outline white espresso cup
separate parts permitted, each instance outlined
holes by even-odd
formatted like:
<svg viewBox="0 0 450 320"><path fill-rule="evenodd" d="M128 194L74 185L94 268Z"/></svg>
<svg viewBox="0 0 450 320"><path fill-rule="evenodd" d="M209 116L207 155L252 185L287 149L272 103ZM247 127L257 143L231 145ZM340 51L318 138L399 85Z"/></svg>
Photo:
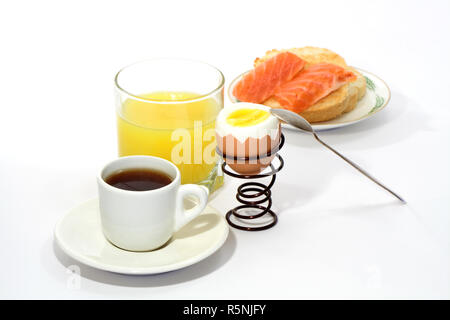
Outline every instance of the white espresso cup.
<svg viewBox="0 0 450 320"><path fill-rule="evenodd" d="M208 197L208 191L206 187L192 184L181 185L180 171L174 164L162 158L149 156L128 156L116 159L105 166L97 177L102 228L104 234L109 241L120 248L132 251L149 251L162 246L170 239L173 234L200 214L206 206ZM109 176L121 170L129 169L152 169L165 173L172 179L171 183L160 188L146 191L132 191L120 189L110 185L105 181ZM198 199L198 204L189 209L184 209L184 197L193 197Z"/></svg>

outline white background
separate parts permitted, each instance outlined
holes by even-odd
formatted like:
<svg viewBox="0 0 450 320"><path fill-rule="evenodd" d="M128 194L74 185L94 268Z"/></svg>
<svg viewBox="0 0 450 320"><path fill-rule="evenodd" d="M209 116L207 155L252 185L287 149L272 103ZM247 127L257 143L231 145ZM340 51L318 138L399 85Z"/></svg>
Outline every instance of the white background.
<svg viewBox="0 0 450 320"><path fill-rule="evenodd" d="M0 86L1 98L0 151L0 298L143 298L147 299L210 298L450 298L449 175L450 107L449 102L450 42L450 1L164 1L4 1L0 6ZM253 59L274 48L287 48L306 45L327 47L344 56L348 63L377 74L388 83L392 91L392 99L387 108L369 120L347 128L321 133L322 138L401 194L410 203L405 207L303 133L286 132L287 144L282 152L287 163L274 188L274 207L279 213L279 224L273 229L256 234L233 230L224 247L210 258L186 269L157 276L135 277L110 274L81 265L81 288L69 287L66 266L77 264L54 247L52 233L55 222L71 208L96 196L95 175L102 165L117 155L112 77L123 65L148 57L187 57L209 62L223 71L228 83L237 75L251 67ZM235 182L227 178L226 185L211 203L225 214L233 201Z"/></svg>

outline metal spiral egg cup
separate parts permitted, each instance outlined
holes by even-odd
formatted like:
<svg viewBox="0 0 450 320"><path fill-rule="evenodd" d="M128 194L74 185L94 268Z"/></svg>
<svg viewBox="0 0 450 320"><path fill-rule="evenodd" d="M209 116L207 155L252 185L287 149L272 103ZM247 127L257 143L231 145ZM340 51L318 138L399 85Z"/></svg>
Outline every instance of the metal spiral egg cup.
<svg viewBox="0 0 450 320"><path fill-rule="evenodd" d="M237 190L236 199L242 204L228 211L226 215L226 219L231 226L238 229L248 231L259 231L268 229L274 226L278 220L277 215L271 209L272 206L271 189L275 182L277 173L284 167L284 160L277 152L283 147L285 139L283 134L281 134L280 143L267 154L262 157L265 158L274 155L278 160L279 164L277 168L273 165L273 159L270 165L271 172L250 175L240 174L229 170L226 162L222 162L222 169L224 173L235 178L244 179L258 179L268 177L272 177L268 185L258 182L253 181L244 183L239 186ZM263 217L268 213L272 218L271 222L262 226L254 227L236 224L231 219L232 215L237 218L245 220L251 220ZM255 160L260 159L260 156L254 157L244 157L228 156L224 154L217 148L217 153L224 158L245 163L251 160ZM239 214L238 212L244 209L259 209L260 212L250 215Z"/></svg>

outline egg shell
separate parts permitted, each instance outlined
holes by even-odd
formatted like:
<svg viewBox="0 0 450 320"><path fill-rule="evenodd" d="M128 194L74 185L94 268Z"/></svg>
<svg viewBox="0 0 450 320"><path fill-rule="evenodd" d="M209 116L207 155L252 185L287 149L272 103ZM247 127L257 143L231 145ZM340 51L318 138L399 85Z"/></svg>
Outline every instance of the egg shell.
<svg viewBox="0 0 450 320"><path fill-rule="evenodd" d="M268 134L260 138L249 137L243 142L235 138L231 133L223 137L216 132L216 137L217 145L221 153L229 157L224 157L224 161L235 171L238 173L248 175L258 174L268 166L269 166L275 156L275 153L269 156L265 156L280 143L281 131L280 125L278 125L278 131L273 139L271 134ZM231 157L255 157L259 156L262 158L256 159L251 159L247 160L239 159L236 160Z"/></svg>

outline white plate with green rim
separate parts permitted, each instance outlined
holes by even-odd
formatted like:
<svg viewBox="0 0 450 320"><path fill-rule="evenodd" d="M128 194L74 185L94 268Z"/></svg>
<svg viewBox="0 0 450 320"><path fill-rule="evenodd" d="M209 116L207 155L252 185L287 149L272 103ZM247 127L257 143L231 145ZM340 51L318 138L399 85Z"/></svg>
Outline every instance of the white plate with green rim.
<svg viewBox="0 0 450 320"><path fill-rule="evenodd" d="M354 124L371 117L385 108L389 101L391 96L390 90L386 83L382 79L375 75L359 68L354 68L357 70L366 78L366 94L356 105L355 109L332 120L311 124L315 131L320 131L334 129ZM247 71L233 80L229 86L228 91L229 100L234 103L239 101L237 98L233 96L232 91L237 82L249 71ZM299 130L287 124L283 124L283 127L297 130Z"/></svg>
<svg viewBox="0 0 450 320"><path fill-rule="evenodd" d="M174 234L172 238L162 247L152 251L142 252L134 252L121 249L110 243L103 235L99 210L98 199L93 199L77 206L68 212L57 224L54 231L55 240L65 254L82 263L98 269L122 274L139 275L145 275L156 274L180 269L194 264L208 257L218 250L226 241L229 231L228 225L222 214L215 209L209 206L196 218Z"/></svg>

